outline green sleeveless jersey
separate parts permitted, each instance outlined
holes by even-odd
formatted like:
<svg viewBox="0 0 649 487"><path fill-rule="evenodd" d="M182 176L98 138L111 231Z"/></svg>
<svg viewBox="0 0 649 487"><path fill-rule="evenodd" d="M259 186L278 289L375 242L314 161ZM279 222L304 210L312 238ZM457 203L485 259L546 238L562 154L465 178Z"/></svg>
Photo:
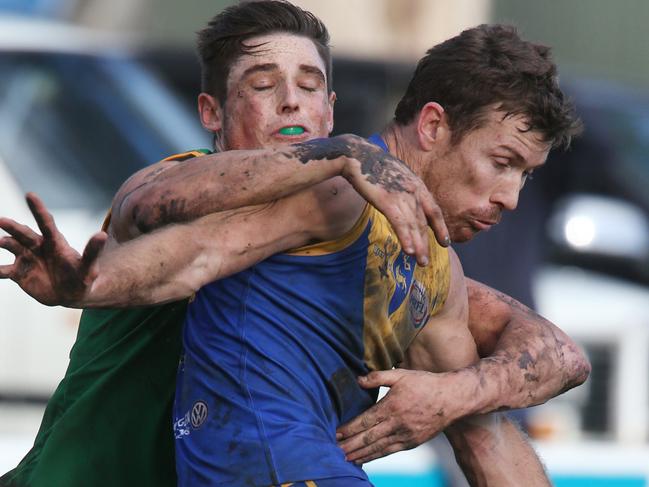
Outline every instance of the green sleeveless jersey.
<svg viewBox="0 0 649 487"><path fill-rule="evenodd" d="M0 478L0 485L4 487L27 487L176 486L171 414L176 373L181 346L181 330L186 308L186 301L154 307L118 310L87 310L83 312L76 341L70 355L70 363L65 375L48 404L33 447L16 468Z"/></svg>
<svg viewBox="0 0 649 487"><path fill-rule="evenodd" d="M181 348L181 331L185 316L187 300L158 306L124 309L106 309L84 310L80 321L78 335L70 354L70 363L63 379L48 402L34 445L17 467L0 478L0 487L111 487L138 486L173 487L177 485L172 428L172 411L177 369ZM165 160L184 160L204 155L210 151L199 150L173 156Z"/></svg>

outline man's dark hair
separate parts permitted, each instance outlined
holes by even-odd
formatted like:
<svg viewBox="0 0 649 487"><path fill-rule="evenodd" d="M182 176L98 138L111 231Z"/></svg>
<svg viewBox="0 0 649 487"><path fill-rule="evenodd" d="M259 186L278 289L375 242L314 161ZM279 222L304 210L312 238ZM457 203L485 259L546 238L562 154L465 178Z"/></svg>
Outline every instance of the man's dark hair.
<svg viewBox="0 0 649 487"><path fill-rule="evenodd" d="M538 131L552 147L568 147L572 137L581 131L581 123L575 115L573 106L559 88L556 66L550 57L550 48L522 40L514 27L499 25L482 25L464 31L459 35L431 48L419 62L405 94L396 108L395 120L398 125L411 123L425 104L431 101L437 102L444 108L452 134L452 143L457 143L470 131L479 127L485 122L486 108L495 105L509 115L525 115L529 121L528 130Z"/></svg>
<svg viewBox="0 0 649 487"><path fill-rule="evenodd" d="M202 91L212 94L224 104L227 94L227 79L232 65L241 55L262 52L263 45L245 45L245 41L253 37L275 33L287 33L311 39L325 64L328 89L331 93L331 58L329 44L329 34L324 24L313 14L287 2L279 0L262 0L245 2L226 8L212 19L205 28L198 33L197 47L202 69Z"/></svg>

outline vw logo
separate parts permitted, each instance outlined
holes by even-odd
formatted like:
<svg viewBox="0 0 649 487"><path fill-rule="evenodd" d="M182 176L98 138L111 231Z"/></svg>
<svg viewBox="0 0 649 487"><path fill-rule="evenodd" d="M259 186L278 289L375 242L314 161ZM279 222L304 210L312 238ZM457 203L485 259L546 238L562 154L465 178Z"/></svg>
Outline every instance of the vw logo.
<svg viewBox="0 0 649 487"><path fill-rule="evenodd" d="M191 419L190 417L191 424L194 429L197 429L201 427L207 418L208 412L208 408L207 404L203 401L197 401L193 406L191 412Z"/></svg>

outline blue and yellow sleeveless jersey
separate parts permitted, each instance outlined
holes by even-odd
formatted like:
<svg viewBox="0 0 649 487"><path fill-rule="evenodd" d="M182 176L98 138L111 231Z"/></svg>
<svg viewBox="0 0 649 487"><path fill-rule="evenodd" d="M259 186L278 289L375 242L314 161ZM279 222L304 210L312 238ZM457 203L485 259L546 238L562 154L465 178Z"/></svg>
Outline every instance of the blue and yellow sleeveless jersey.
<svg viewBox="0 0 649 487"><path fill-rule="evenodd" d="M419 268L414 258L403 253L395 234L384 216L369 204L352 230L341 239L305 247L289 253L276 255L234 276L203 287L189 306L184 331L184 353L180 363L174 411L174 428L179 486L269 486L294 481L345 476L367 478L361 468L346 461L335 440L335 429L375 403L377 390L369 392L359 387L356 378L372 370L389 369L403 361L404 351L433 314L443 306L448 291L450 275L448 251L437 245L431 231L431 265Z"/></svg>

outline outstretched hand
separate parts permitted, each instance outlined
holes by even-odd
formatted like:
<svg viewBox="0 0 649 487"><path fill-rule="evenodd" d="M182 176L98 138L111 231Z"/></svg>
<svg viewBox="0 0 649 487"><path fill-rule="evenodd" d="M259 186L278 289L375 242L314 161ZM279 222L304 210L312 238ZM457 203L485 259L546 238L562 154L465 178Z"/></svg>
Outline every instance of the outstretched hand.
<svg viewBox="0 0 649 487"><path fill-rule="evenodd" d="M11 236L0 237L0 246L15 255L14 264L0 266L0 278L13 280L27 293L41 303L52 306L59 305L73 306L81 299L96 276L93 270L93 264L107 241L106 233L100 232L92 236L81 255L71 247L56 226L53 218L41 200L34 193L28 193L26 197L27 203L37 223L42 235L38 234L28 227L8 218L0 218L0 228Z"/></svg>
<svg viewBox="0 0 649 487"><path fill-rule="evenodd" d="M445 247L450 244L449 232L445 223L442 212L432 195L421 179L400 160L363 139L352 135L344 135L351 151L351 158L344 175L359 193L385 215L396 232L406 254L415 255L420 265L427 265L429 256L428 237L428 226L432 229L439 244Z"/></svg>
<svg viewBox="0 0 649 487"><path fill-rule="evenodd" d="M430 439L447 427L454 418L450 417L450 409L443 391L449 386L445 381L446 375L420 371L400 369L373 372L366 376L359 378L359 384L365 388L374 388L387 385L391 389L380 401L363 413L337 429L337 441L345 453L347 460L360 464L403 450L411 449Z"/></svg>

